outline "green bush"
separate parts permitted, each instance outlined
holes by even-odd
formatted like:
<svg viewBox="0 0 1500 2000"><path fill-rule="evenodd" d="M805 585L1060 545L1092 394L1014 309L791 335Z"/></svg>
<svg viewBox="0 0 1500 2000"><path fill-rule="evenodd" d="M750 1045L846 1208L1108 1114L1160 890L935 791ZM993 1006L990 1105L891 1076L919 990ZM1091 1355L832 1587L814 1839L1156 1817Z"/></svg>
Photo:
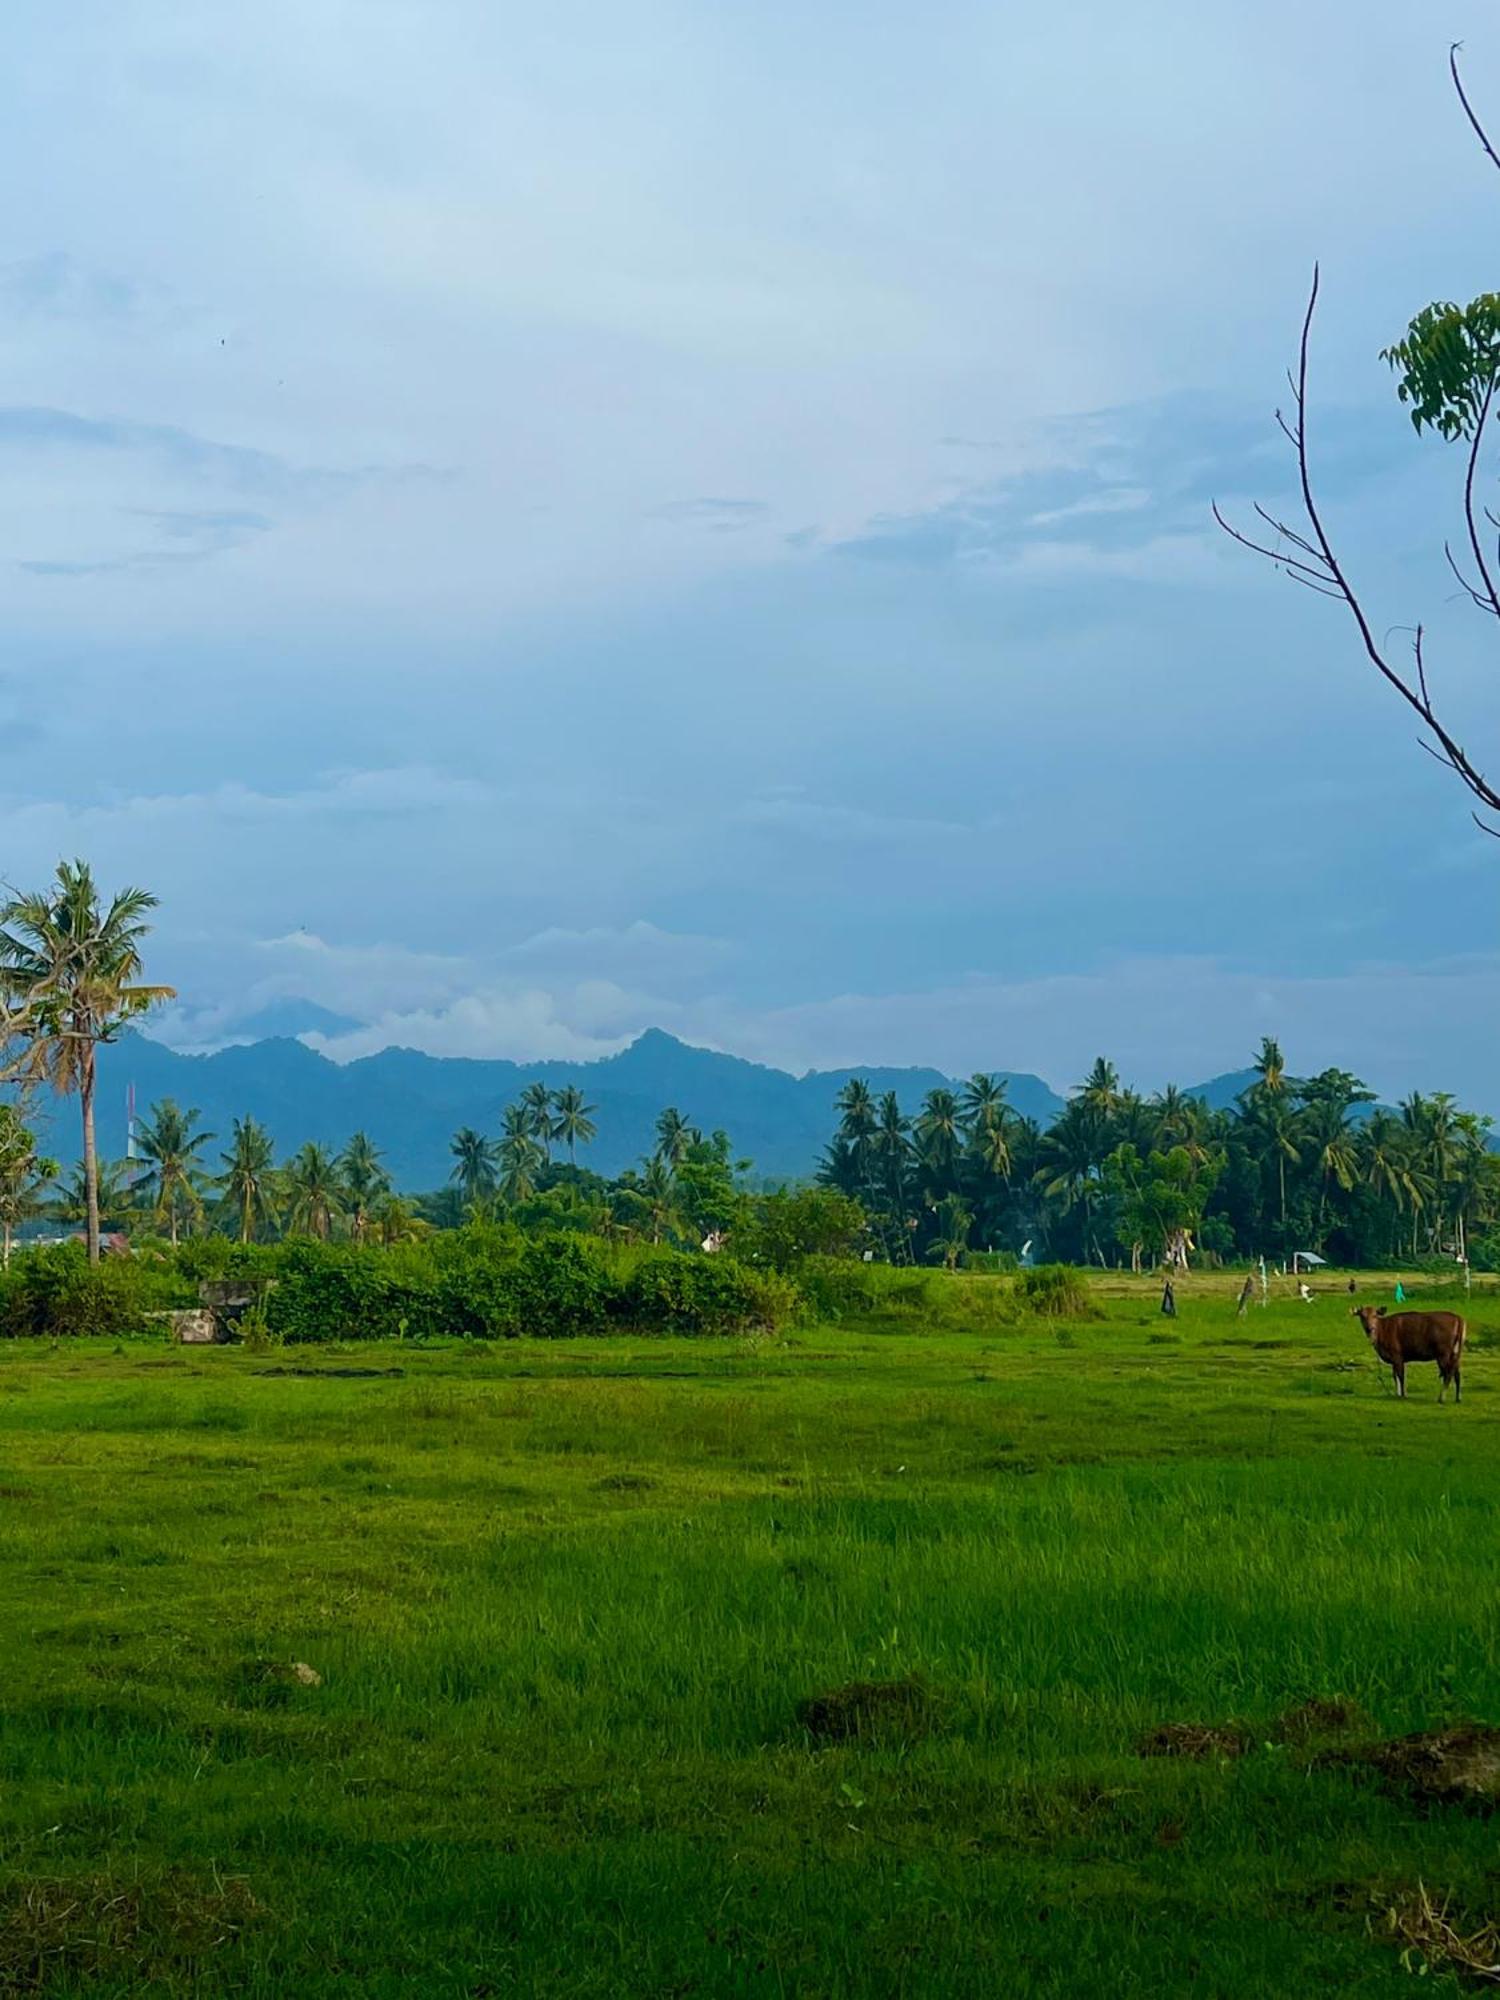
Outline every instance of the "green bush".
<svg viewBox="0 0 1500 2000"><path fill-rule="evenodd" d="M80 1242L16 1252L9 1269L0 1274L0 1336L53 1338L76 1335L133 1336L162 1331L150 1315L196 1303L196 1288L179 1274L169 1259L108 1256L92 1267Z"/></svg>
<svg viewBox="0 0 1500 2000"><path fill-rule="evenodd" d="M695 1334L725 1334L755 1330L774 1331L792 1321L799 1301L796 1288L774 1273L755 1272L726 1255L700 1256L662 1248L643 1255L629 1271L618 1298L618 1317L641 1330Z"/></svg>
<svg viewBox="0 0 1500 2000"><path fill-rule="evenodd" d="M264 1309L268 1334L290 1344L340 1340L421 1337L439 1330L435 1287L429 1266L402 1253L369 1246L339 1245L301 1241L283 1245L276 1262L275 1282L268 1291Z"/></svg>
<svg viewBox="0 0 1500 2000"><path fill-rule="evenodd" d="M1096 1313L1084 1275L1072 1266L1054 1264L1021 1271L1015 1282L1015 1296L1025 1311L1038 1317L1053 1318L1092 1318Z"/></svg>

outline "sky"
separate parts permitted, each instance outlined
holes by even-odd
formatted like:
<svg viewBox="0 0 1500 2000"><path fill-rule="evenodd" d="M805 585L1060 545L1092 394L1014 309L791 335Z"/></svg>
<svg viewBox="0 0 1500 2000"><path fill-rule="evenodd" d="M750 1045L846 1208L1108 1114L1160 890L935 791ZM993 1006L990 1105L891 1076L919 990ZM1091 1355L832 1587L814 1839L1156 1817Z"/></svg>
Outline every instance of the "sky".
<svg viewBox="0 0 1500 2000"><path fill-rule="evenodd" d="M1323 495L1384 632L1425 620L1442 696L1475 749L1498 735L1493 645L1441 565L1457 502L1452 453L1412 433L1378 353L1424 302L1487 290L1500 184L1463 126L1446 83L1447 38L1467 32L1467 79L1500 126L1500 24L1472 0L1438 26L1394 0L1149 0L1018 6L1007 0L636 1L270 0L238 11L177 0L14 0L0 85L0 167L13 194L0 244L0 874L30 889L68 854L162 899L148 970L180 990L153 1032L198 1049L288 1023L339 1060L393 1043L476 1057L602 1056L648 1026L796 1070L868 1062L1033 1070L1065 1087L1103 1050L1147 1089L1242 1066L1262 1034L1279 1036L1294 1070L1354 1067L1386 1094L1445 1087L1500 1115L1500 853L1360 658L1345 617L1231 547L1208 513L1288 501L1292 467L1273 423L1315 259L1323 266L1310 431Z"/></svg>

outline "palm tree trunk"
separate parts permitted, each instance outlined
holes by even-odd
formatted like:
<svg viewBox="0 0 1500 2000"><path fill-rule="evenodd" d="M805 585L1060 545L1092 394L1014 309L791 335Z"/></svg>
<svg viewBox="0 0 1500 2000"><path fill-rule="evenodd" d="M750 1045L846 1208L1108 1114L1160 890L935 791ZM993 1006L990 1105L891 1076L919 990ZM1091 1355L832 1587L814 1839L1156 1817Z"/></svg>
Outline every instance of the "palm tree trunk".
<svg viewBox="0 0 1500 2000"><path fill-rule="evenodd" d="M178 1212L174 1193L170 1211L170 1240L174 1252L178 1247Z"/></svg>
<svg viewBox="0 0 1500 2000"><path fill-rule="evenodd" d="M3 1268L8 1270L10 1265L12 1244L12 1226L8 1220L3 1227Z"/></svg>
<svg viewBox="0 0 1500 2000"><path fill-rule="evenodd" d="M100 1232L98 1167L95 1128L95 1051L92 1042L86 1042L79 1074L80 1097L82 1114L85 1188L87 1257L91 1264L100 1261Z"/></svg>

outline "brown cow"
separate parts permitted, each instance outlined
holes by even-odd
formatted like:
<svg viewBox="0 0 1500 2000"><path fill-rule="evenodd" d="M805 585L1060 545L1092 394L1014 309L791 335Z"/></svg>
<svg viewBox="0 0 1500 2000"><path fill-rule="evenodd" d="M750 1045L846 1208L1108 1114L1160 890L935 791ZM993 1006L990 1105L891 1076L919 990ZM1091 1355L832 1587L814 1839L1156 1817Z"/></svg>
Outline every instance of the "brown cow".
<svg viewBox="0 0 1500 2000"><path fill-rule="evenodd" d="M1399 1397L1405 1398L1405 1372L1407 1363L1433 1361L1438 1365L1441 1383L1438 1402L1442 1402L1448 1384L1453 1384L1456 1402L1461 1401L1461 1365L1467 1325L1461 1315L1448 1311L1405 1311L1389 1314L1384 1307L1354 1307L1351 1314L1361 1322L1379 1360L1391 1366Z"/></svg>

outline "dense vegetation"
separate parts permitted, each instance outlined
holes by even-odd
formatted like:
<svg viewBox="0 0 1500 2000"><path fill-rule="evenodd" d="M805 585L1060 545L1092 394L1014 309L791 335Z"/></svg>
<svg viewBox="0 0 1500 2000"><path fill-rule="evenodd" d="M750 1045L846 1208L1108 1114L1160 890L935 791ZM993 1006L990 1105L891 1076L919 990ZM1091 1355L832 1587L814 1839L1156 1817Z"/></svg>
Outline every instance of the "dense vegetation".
<svg viewBox="0 0 1500 2000"><path fill-rule="evenodd" d="M1216 1110L1172 1087L1148 1099L1123 1086L1114 1067L1101 1058L1049 1129L1012 1115L996 1082L977 1075L962 1094L933 1090L913 1119L891 1093L876 1101L857 1079L843 1092L841 1125L825 1157L822 1179L859 1200L886 1255L896 1260L933 1257L955 1264L976 1247L1016 1250L1025 1244L1055 1260L1104 1265L1120 1261L1183 1264L1193 1252L1223 1261L1313 1251L1338 1264L1368 1266L1428 1258L1500 1266L1500 1157L1492 1150L1491 1119L1463 1110L1446 1094L1410 1096L1397 1110L1379 1106L1358 1078L1334 1068L1302 1081L1287 1074L1279 1046L1268 1038L1256 1058L1254 1080L1231 1110Z"/></svg>

